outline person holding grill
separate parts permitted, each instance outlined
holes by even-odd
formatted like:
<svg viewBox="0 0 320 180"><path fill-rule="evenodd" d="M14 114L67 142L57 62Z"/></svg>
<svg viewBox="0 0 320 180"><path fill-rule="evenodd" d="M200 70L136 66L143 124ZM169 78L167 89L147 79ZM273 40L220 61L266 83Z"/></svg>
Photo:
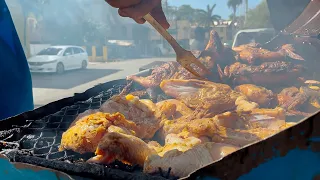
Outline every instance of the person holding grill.
<svg viewBox="0 0 320 180"><path fill-rule="evenodd" d="M0 94L0 120L34 109L32 90L32 83L31 76L24 51L21 44L12 19L8 8L4 0L0 0L0 28L1 26L0 35L0 75L1 79Z"/></svg>

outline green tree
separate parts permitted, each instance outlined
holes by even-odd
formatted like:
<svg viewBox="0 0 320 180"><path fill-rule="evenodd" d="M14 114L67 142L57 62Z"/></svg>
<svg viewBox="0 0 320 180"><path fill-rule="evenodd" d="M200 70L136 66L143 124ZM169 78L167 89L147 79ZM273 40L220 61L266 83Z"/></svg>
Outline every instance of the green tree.
<svg viewBox="0 0 320 180"><path fill-rule="evenodd" d="M209 26L214 25L214 22L217 21L221 20L221 16L212 13L215 11L213 11L216 6L216 4L215 4L211 6L209 5L207 5L207 10L197 9L195 13L195 18L199 25L202 25L206 27L211 27Z"/></svg>
<svg viewBox="0 0 320 180"><path fill-rule="evenodd" d="M194 17L196 10L189 5L183 5L179 7L176 12L176 19L181 20L188 20L192 22L194 21Z"/></svg>
<svg viewBox="0 0 320 180"><path fill-rule="evenodd" d="M233 22L235 19L234 19L236 16L236 14L238 6L239 6L244 2L241 0L228 0L227 5L230 9L231 7L233 11L233 20L232 18Z"/></svg>
<svg viewBox="0 0 320 180"><path fill-rule="evenodd" d="M245 24L245 28L265 28L272 27L272 25L270 21L270 14L268 9L267 2L264 0L255 8L248 11L247 18L247 20Z"/></svg>

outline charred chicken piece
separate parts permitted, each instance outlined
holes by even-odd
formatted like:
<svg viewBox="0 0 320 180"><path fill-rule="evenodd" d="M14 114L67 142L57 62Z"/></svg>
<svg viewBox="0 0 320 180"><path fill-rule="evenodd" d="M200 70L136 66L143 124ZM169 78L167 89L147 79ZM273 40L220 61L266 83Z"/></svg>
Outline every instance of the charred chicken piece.
<svg viewBox="0 0 320 180"><path fill-rule="evenodd" d="M160 87L166 94L175 98L183 102L190 107L199 111L204 116L197 118L208 117L213 117L214 115L222 113L226 111L235 109L238 106L242 107L240 109L248 111L258 107L257 104L246 101L246 97L237 92L232 90L231 87L225 84L215 83L209 81L191 80L179 80L173 79L171 80L165 80L161 83Z"/></svg>
<svg viewBox="0 0 320 180"><path fill-rule="evenodd" d="M153 154L156 154L156 151L148 146L144 141L134 136L115 132L105 134L99 143L95 152L96 156L88 160L88 162L104 164L109 164L116 160L118 160L124 163L131 165L135 165L137 164L143 166L144 163L147 157Z"/></svg>
<svg viewBox="0 0 320 180"><path fill-rule="evenodd" d="M122 113L125 117L127 119L134 122L137 126L137 129L135 131L137 137L144 139L144 138L149 139L153 137L156 131L160 128L161 118L156 112L157 108L155 104L151 100L141 99L130 94L126 96L112 96L109 100L102 104L99 110L102 112L113 113L118 112Z"/></svg>
<svg viewBox="0 0 320 180"><path fill-rule="evenodd" d="M311 114L315 112L315 110L311 110L312 112L305 112L299 111L302 109L306 111L310 109L310 105L316 108L320 108L318 100L320 96L320 92L316 90L314 90L308 87L301 87L300 90L298 88L294 87L289 87L291 88L286 88L281 91L278 95L278 97L279 105L284 108L287 112L287 115L295 115L308 116L313 115Z"/></svg>
<svg viewBox="0 0 320 180"><path fill-rule="evenodd" d="M276 62L265 62L258 66L248 65L237 62L229 66L224 69L224 73L221 72L220 75L227 81L231 81L231 83L235 85L244 84L254 84L258 85L269 86L290 83L296 81L299 76L303 73L305 68L303 66L294 64L289 62L278 61Z"/></svg>
<svg viewBox="0 0 320 180"><path fill-rule="evenodd" d="M250 101L258 103L260 106L261 107L269 107L274 99L275 97L272 91L260 86L258 86L251 84L245 84L238 86L234 89L237 91L245 95Z"/></svg>
<svg viewBox="0 0 320 180"><path fill-rule="evenodd" d="M82 153L89 152L94 152L98 144L103 136L108 132L108 128L113 125L129 129L134 131L136 128L136 123L126 120L124 116L119 113L112 114L106 113L98 112L93 114L85 116L78 120L70 126L68 130L62 134L61 144L59 148L60 151L68 149L68 150L72 150L76 152Z"/></svg>
<svg viewBox="0 0 320 180"><path fill-rule="evenodd" d="M230 62L236 62L232 51L230 48L226 48L222 45L221 40L217 32L213 31L210 32L210 38L205 50L200 55L198 59L208 70L213 70L214 77L207 77L210 79L215 80L219 80L218 72L215 68L215 64L220 64L220 67L224 68L227 65L232 63ZM126 80L132 80L147 88L153 88L159 86L162 80L173 79L199 79L184 68L175 62L169 62L153 70L151 75L147 77L129 76ZM202 72L198 66L193 68L202 76L206 74L206 72ZM215 73L216 70L216 75Z"/></svg>
<svg viewBox="0 0 320 180"><path fill-rule="evenodd" d="M140 77L135 75L129 76L128 75L127 80L132 80L136 82L146 88L152 88L158 86L161 82L162 80L169 79L178 71L179 64L176 62L168 62L158 67L153 70L150 76L144 77Z"/></svg>
<svg viewBox="0 0 320 180"><path fill-rule="evenodd" d="M245 63L252 64L256 65L264 62L268 62L285 61L287 57L298 60L304 60L302 57L295 53L295 51L294 47L290 44L286 44L281 47L277 52L270 51L266 49L262 49L258 44L251 44L247 45L241 45L243 46L233 48L233 50L237 52L238 54L237 59Z"/></svg>
<svg viewBox="0 0 320 180"><path fill-rule="evenodd" d="M172 176L183 177L187 176L194 171L214 162L215 161L219 160L225 156L239 149L238 147L226 144L214 143L210 142L208 143L200 144L189 150L185 152L182 152L176 149L172 150L168 152L162 157L155 155L149 156L146 161L144 165L144 173L154 173L158 172L158 168L167 169L171 168L171 172L170 172Z"/></svg>

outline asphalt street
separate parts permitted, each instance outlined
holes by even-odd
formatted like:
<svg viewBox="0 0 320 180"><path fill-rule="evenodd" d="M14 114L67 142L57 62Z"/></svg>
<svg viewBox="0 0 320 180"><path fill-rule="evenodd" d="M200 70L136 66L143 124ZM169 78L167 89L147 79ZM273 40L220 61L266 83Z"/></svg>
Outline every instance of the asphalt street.
<svg viewBox="0 0 320 180"><path fill-rule="evenodd" d="M79 93L83 92L92 87L98 84L118 79L122 79L129 75L139 72L139 68L148 64L152 63L156 61L174 61L174 58L148 58L146 59L136 59L128 60L120 62L100 63L89 63L87 70L75 70L66 72L62 75L52 74L36 73L32 73L33 87L33 92L34 98L35 108L45 105L51 102L56 101L63 98L73 96L74 93Z"/></svg>

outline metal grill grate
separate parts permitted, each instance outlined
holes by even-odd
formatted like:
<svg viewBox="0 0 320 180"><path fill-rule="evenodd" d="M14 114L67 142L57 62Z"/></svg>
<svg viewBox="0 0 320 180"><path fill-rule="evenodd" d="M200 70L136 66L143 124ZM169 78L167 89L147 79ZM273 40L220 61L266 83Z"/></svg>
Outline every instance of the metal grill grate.
<svg viewBox="0 0 320 180"><path fill-rule="evenodd" d="M118 169L118 171L113 171L113 173L119 173L122 175L114 179L123 179L123 177L127 177L130 179L135 179L133 175L124 173L123 171L130 172L135 172L139 178L146 179L154 179L147 175L141 175L141 167L125 165L117 161L107 166L107 168L100 165L88 164L83 162L92 157L93 153L80 154L75 152L66 150L59 153L58 149L61 141L62 133L67 130L71 123L74 121L78 114L90 109L97 109L112 96L120 93L126 84L119 83L116 85L112 85L112 88L108 88L109 90L101 92L85 101L77 102L70 106L65 107L55 113L36 120L25 120L24 123L17 123L20 125L10 125L13 127L0 127L0 146L1 154L5 154L13 161L24 162L47 167L67 172L67 173L76 174L81 173L88 177L89 176L93 176L96 178L114 177L115 175L110 175L111 171L109 168ZM164 179L160 177L156 177L156 179ZM107 176L105 170L109 173ZM101 87L97 88L95 89L101 89Z"/></svg>
<svg viewBox="0 0 320 180"><path fill-rule="evenodd" d="M12 142L16 145L14 149L29 153L34 156L51 160L67 160L73 162L77 161L80 159L86 160L90 157L92 157L92 154L87 154L81 155L72 151L65 151L59 152L58 150L63 132L67 130L71 123L74 121L78 114L83 112L89 109L95 109L100 108L101 104L108 100L112 95L119 94L125 85L116 85L107 91L102 92L98 95L87 100L83 102L79 102L71 106L66 107L55 113L38 120L26 120L27 124L23 126L13 126L13 128L17 128L16 130L12 129L11 132L16 132L14 133L7 132L8 137L1 138L2 141L8 142ZM11 147L7 151L12 151L12 144ZM2 152L6 151L6 149L3 149ZM2 134L5 136L5 133Z"/></svg>

